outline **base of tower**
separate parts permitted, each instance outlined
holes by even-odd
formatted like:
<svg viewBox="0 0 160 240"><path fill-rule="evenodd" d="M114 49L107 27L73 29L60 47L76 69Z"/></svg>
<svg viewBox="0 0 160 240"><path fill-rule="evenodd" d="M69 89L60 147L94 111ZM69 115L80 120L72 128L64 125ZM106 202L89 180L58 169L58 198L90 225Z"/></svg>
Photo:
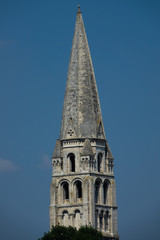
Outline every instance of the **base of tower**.
<svg viewBox="0 0 160 240"><path fill-rule="evenodd" d="M103 240L119 240L119 239L118 235L117 237L109 237L103 236Z"/></svg>
<svg viewBox="0 0 160 240"><path fill-rule="evenodd" d="M108 234L102 233L103 236L103 240L119 240L119 236L120 235L116 234L113 236L114 235L111 236Z"/></svg>

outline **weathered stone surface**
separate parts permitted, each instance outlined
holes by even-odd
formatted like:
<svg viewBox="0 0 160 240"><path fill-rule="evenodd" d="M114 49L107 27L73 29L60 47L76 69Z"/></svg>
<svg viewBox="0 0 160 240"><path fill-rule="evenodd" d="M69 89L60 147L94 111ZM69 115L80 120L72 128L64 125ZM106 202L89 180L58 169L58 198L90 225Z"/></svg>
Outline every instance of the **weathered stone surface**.
<svg viewBox="0 0 160 240"><path fill-rule="evenodd" d="M61 156L61 143L59 139L58 139L56 143L56 145L54 151L52 155L52 158L60 158Z"/></svg>
<svg viewBox="0 0 160 240"><path fill-rule="evenodd" d="M84 143L83 150L82 148L81 156L94 156L94 154L92 149L91 144L89 139L86 139Z"/></svg>
<svg viewBox="0 0 160 240"><path fill-rule="evenodd" d="M70 225L78 229L82 225L89 225L101 231L107 240L118 240L117 223L116 187L113 171L113 157L109 146L106 140L104 130L101 111L93 68L87 40L82 18L80 7L78 9L75 30L69 67L68 76L65 94L62 120L60 138L57 142L52 157L52 162L53 170L52 181L50 191L50 227L58 224L68 226Z"/></svg>
<svg viewBox="0 0 160 240"><path fill-rule="evenodd" d="M67 80L64 102L62 119L60 136L60 140L71 138L75 137L67 135L68 131L68 127L72 121L72 127L69 130L73 131L77 138L100 138L105 139L105 135L104 130L100 105L93 67L87 39L84 26L81 12L78 10L73 40Z"/></svg>

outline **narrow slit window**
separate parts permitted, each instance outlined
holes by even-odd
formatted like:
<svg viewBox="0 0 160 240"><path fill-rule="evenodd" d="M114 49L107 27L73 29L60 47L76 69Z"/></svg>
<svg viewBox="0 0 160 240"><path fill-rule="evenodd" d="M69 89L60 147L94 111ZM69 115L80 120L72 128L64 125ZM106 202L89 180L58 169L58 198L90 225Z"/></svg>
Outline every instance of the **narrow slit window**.
<svg viewBox="0 0 160 240"><path fill-rule="evenodd" d="M74 154L71 154L70 157L70 170L71 172L75 172L75 158Z"/></svg>
<svg viewBox="0 0 160 240"><path fill-rule="evenodd" d="M100 201L100 186L101 184L98 178L95 183L95 203L99 203Z"/></svg>
<svg viewBox="0 0 160 240"><path fill-rule="evenodd" d="M79 180L76 184L76 197L78 198L82 198L82 184Z"/></svg>
<svg viewBox="0 0 160 240"><path fill-rule="evenodd" d="M63 186L63 196L64 200L67 199L69 199L69 188L68 183L64 183Z"/></svg>
<svg viewBox="0 0 160 240"><path fill-rule="evenodd" d="M99 166L97 166L98 170L97 168L98 172L101 172L101 168L102 158L102 154L99 153L98 155L98 159L97 163L98 161L97 165Z"/></svg>
<svg viewBox="0 0 160 240"><path fill-rule="evenodd" d="M108 194L109 182L105 180L104 183L103 187L104 197L104 204L107 204L108 202Z"/></svg>

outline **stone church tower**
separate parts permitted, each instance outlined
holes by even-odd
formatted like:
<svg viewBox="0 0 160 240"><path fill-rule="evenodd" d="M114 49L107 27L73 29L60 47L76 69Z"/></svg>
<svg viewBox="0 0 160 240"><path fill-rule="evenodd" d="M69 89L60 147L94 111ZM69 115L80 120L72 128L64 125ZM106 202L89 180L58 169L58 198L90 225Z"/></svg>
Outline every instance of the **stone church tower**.
<svg viewBox="0 0 160 240"><path fill-rule="evenodd" d="M63 112L61 126L60 137L57 141L52 157L53 173L50 194L50 227L58 224L68 226L70 225L78 228L83 225L89 225L101 231L108 240L115 240L119 239L117 231L117 215L116 192L116 187L113 169L113 157L107 141L105 135L100 104L98 94L92 62L84 26L80 7L78 7L76 22L68 73L67 81L64 100Z"/></svg>

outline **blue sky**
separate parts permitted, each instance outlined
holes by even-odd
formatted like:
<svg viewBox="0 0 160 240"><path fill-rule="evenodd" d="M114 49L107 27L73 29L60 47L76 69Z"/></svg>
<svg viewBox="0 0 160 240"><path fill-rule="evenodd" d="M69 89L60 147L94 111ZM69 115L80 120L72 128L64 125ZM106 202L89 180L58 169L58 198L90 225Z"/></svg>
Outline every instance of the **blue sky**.
<svg viewBox="0 0 160 240"><path fill-rule="evenodd" d="M77 8L77 1L52 1L32 0L22 1L0 0L0 7L0 155L0 239L31 240L38 239L44 231L49 231L49 191L51 179L51 167L50 160L56 140L59 136L65 86ZM91 53L99 94L106 134L108 140L115 159L115 174L117 186L118 220L118 226L121 239L126 240L158 239L160 232L159 226L160 218L160 179L159 175L160 163L159 143L160 123L160 23L160 1L136 0L132 1L124 0L109 0L93 1L80 0L81 8Z"/></svg>

